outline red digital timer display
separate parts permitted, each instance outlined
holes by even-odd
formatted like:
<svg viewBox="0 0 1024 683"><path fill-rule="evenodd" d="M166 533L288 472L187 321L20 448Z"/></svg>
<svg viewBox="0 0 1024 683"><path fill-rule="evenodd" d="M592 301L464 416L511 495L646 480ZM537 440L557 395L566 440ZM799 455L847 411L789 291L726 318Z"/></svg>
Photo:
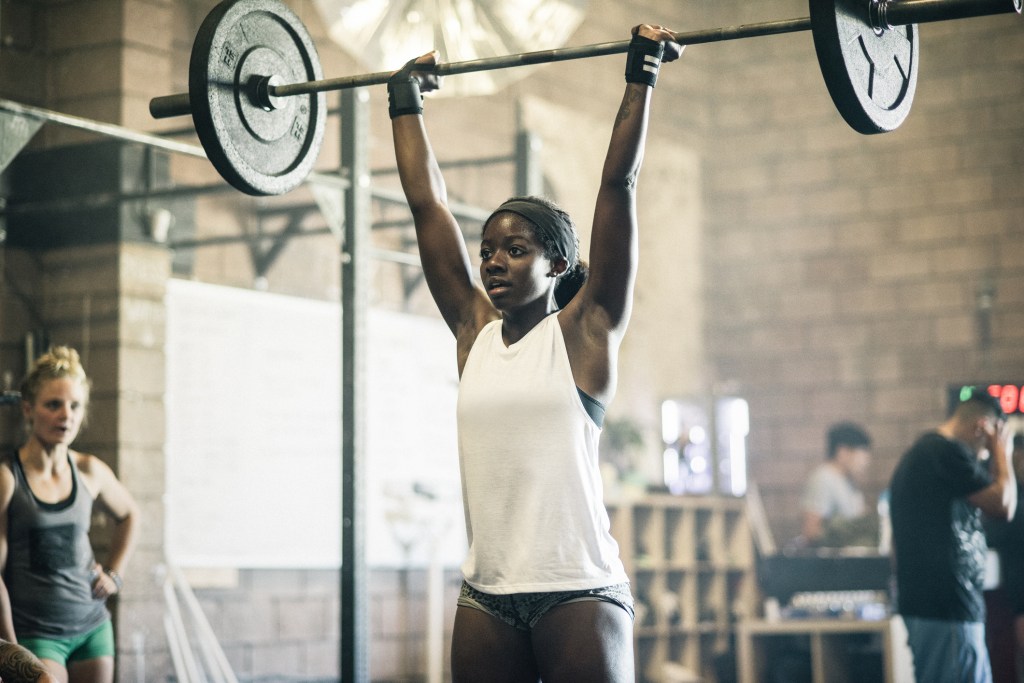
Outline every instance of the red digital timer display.
<svg viewBox="0 0 1024 683"><path fill-rule="evenodd" d="M1007 415L1024 413L1024 385L1010 384L989 384L987 388L988 393L999 400L1003 411Z"/></svg>
<svg viewBox="0 0 1024 683"><path fill-rule="evenodd" d="M978 383L971 385L962 385L959 390L959 400L964 400L969 397L972 390L983 386L990 395L998 399L1005 415L1017 415L1024 414L1024 384L1018 383Z"/></svg>

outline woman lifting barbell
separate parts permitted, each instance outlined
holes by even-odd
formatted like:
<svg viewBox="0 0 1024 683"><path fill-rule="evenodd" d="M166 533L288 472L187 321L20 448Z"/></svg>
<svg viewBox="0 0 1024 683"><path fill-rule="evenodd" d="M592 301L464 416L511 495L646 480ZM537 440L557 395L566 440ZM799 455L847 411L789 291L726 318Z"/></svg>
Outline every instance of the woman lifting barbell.
<svg viewBox="0 0 1024 683"><path fill-rule="evenodd" d="M568 215L549 201L534 197L512 198L497 208L483 225L479 272L483 287L475 285L467 247L447 203L446 189L423 124L421 91L438 88L438 78L416 67L434 65L436 52L414 59L389 79L388 88L396 157L402 185L413 215L426 282L456 341L460 387L457 407L461 466L469 548L453 631L452 668L454 682L633 682L632 638L633 599L603 505L597 448L605 408L615 394L617 355L630 316L637 258L636 184L643 157L651 99L660 64L678 58L683 49L662 26L639 25L633 29L627 59L625 92L614 123L595 208L589 267L580 259L576 229Z"/></svg>

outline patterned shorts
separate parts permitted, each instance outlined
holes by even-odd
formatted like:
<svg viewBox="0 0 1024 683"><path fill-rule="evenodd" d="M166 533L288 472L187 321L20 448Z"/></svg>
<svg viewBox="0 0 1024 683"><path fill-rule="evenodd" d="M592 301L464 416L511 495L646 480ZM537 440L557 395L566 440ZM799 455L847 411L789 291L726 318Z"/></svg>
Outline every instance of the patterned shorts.
<svg viewBox="0 0 1024 683"><path fill-rule="evenodd" d="M456 604L482 611L491 615L519 630L530 631L550 609L563 604L585 601L600 601L612 603L624 609L632 619L634 615L634 603L629 583L621 583L594 589L568 591L521 593L502 595L487 594L477 590L464 581Z"/></svg>

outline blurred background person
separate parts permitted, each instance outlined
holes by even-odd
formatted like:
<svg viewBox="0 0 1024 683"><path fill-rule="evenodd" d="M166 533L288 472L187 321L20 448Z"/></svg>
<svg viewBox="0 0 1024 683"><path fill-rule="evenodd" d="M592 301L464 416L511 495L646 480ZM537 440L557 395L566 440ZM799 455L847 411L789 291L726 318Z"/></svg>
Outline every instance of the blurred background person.
<svg viewBox="0 0 1024 683"><path fill-rule="evenodd" d="M70 449L85 419L90 385L76 350L57 346L36 360L21 386L22 411L27 431L25 442L0 460L0 637L30 650L61 683L112 683L114 674L114 634L106 599L122 591L122 574L134 547L138 530L139 510L135 500L107 465L95 456ZM89 538L94 505L116 522L105 566L97 563Z"/></svg>
<svg viewBox="0 0 1024 683"><path fill-rule="evenodd" d="M998 669L1013 669L1013 673L1008 673L1004 678L1014 680L1018 683L1024 683L1024 513L1018 510L1012 520L985 518L986 537L989 547L998 552L1000 563L1000 586L996 596L998 604L989 603L995 612L997 608L1004 608L1003 616L1008 618L1010 630L1009 634L988 634L991 653L996 642L1014 650L1011 658L1000 658L994 654L993 671L999 679ZM1013 438L1012 464L1016 482L1018 502L1024 494L1024 433L1017 433Z"/></svg>
<svg viewBox="0 0 1024 683"><path fill-rule="evenodd" d="M798 544L804 546L876 546L878 542L878 519L876 514L867 507L861 484L871 460L871 438L863 427L852 422L839 422L828 428L826 443L826 460L815 468L806 482L802 499L802 529Z"/></svg>
<svg viewBox="0 0 1024 683"><path fill-rule="evenodd" d="M996 519L1012 520L1017 506L1017 487L1009 464L1006 421L998 401L982 389L974 389L944 423L920 436L900 460L891 480L891 515L897 608L906 626L917 683L990 683L993 679L986 639L986 610L983 592L988 548L982 522L982 513Z"/></svg>

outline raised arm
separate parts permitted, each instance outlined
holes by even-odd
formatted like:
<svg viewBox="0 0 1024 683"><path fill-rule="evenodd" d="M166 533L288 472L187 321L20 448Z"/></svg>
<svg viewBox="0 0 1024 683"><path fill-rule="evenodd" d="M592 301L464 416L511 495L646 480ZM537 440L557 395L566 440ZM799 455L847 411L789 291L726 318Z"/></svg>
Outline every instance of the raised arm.
<svg viewBox="0 0 1024 683"><path fill-rule="evenodd" d="M473 285L473 269L462 233L448 206L445 183L428 139L422 113L420 92L437 88L437 78L424 72L415 72L411 61L392 77L388 84L389 99L396 160L402 187L413 216L421 260L426 282L444 320L457 337L465 323L472 319L475 305L486 300L484 293ZM414 60L416 64L434 64L437 53L433 52Z"/></svg>
<svg viewBox="0 0 1024 683"><path fill-rule="evenodd" d="M968 501L990 516L997 519L1010 520L1014 517L1017 506L1017 488L1011 460L1013 452L1012 444L1008 445L1006 422L999 419L993 431L987 434L987 447L989 451L990 469L993 481L990 485L968 497Z"/></svg>
<svg viewBox="0 0 1024 683"><path fill-rule="evenodd" d="M605 161L594 214L589 260L590 272L588 281L578 297L582 315L589 316L592 310L600 312L597 322L609 332L622 333L629 318L637 260L637 221L635 204L637 181L643 159L652 94L661 62L673 61L681 55L684 46L674 42L672 33L662 27L645 25L632 28L633 37L627 59L625 91L615 120Z"/></svg>

